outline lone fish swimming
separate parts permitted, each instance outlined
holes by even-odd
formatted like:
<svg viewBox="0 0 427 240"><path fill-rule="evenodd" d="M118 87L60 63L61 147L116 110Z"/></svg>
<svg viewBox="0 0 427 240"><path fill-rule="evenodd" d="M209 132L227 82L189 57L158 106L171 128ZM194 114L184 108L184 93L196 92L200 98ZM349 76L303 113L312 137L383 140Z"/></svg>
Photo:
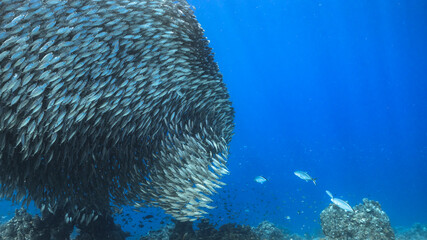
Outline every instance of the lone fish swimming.
<svg viewBox="0 0 427 240"><path fill-rule="evenodd" d="M326 193L331 197L331 201L337 206L342 209L346 211L353 212L355 211L352 208L346 201L336 198L333 197L332 193L327 190L326 189Z"/></svg>
<svg viewBox="0 0 427 240"><path fill-rule="evenodd" d="M268 180L264 177L262 176L258 176L256 177L255 177L254 181L258 183L262 184Z"/></svg>
<svg viewBox="0 0 427 240"><path fill-rule="evenodd" d="M313 181L314 185L318 185L316 183L316 179L311 177L307 172L301 171L296 171L293 173L301 179L306 181L306 182L310 180L311 181Z"/></svg>

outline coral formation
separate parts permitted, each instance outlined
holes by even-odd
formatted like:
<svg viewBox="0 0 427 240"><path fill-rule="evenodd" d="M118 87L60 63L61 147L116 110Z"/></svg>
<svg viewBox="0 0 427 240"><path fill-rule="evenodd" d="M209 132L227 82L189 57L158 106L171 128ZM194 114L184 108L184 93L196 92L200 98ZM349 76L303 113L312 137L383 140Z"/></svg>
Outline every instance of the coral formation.
<svg viewBox="0 0 427 240"><path fill-rule="evenodd" d="M139 239L142 240L198 240L302 240L315 239L317 238L303 237L296 234L292 234L284 230L277 227L273 224L267 221L262 222L255 228L246 225L228 224L224 224L218 228L209 222L209 220L203 219L197 226L197 230L194 230L192 222L175 222L175 224L170 224L157 231L152 231L147 235Z"/></svg>
<svg viewBox="0 0 427 240"><path fill-rule="evenodd" d="M273 224L267 221L262 221L255 229L254 227L254 231L260 238L261 239L278 240L282 240L285 239L285 234L283 230L278 228Z"/></svg>
<svg viewBox="0 0 427 240"><path fill-rule="evenodd" d="M307 235L301 236L297 234L292 233L284 229L279 228L272 223L267 221L263 221L255 228L253 228L253 230L261 240L300 240L317 239L311 237Z"/></svg>
<svg viewBox="0 0 427 240"><path fill-rule="evenodd" d="M352 212L345 211L333 204L328 207L320 214L322 230L327 239L346 240L394 240L395 236L390 224L389 218L381 208L380 203L364 198L362 204L357 205L354 209L354 213Z"/></svg>
<svg viewBox="0 0 427 240"><path fill-rule="evenodd" d="M193 230L193 222L179 222L175 221L173 227L170 225L165 226L164 228L158 231L151 232L146 236L139 239L141 240L161 240L165 239L176 240L259 240L260 238L252 231L251 227L242 225L232 224L227 224L223 225L217 230L208 220L204 219L197 226L198 230Z"/></svg>
<svg viewBox="0 0 427 240"><path fill-rule="evenodd" d="M36 215L34 216L30 215L24 208L15 211L15 216L6 223L0 226L0 240L4 239L7 240L11 239L26 240L47 240L45 239L61 240L70 239L70 235L73 230L73 225L70 223L65 223L59 213L54 215L55 214L48 213L44 214L42 218ZM90 224L79 231L79 235L74 240L90 240L94 239L117 240L122 240L129 236L129 233L123 232L119 226L114 224L110 218L108 222L102 222L102 224ZM100 229L100 227L107 228L105 229ZM88 228L96 228L94 229L86 229Z"/></svg>
<svg viewBox="0 0 427 240"><path fill-rule="evenodd" d="M6 223L0 226L0 239L17 239L34 240L57 239L68 239L68 237L73 230L71 224L66 224L62 221L57 221L53 215L42 221L39 216L32 216L24 209L17 209L13 218Z"/></svg>
<svg viewBox="0 0 427 240"><path fill-rule="evenodd" d="M150 231L147 235L140 238L140 240L169 240L170 238L171 232L173 231L175 224L171 223L164 226L160 229L155 231Z"/></svg>

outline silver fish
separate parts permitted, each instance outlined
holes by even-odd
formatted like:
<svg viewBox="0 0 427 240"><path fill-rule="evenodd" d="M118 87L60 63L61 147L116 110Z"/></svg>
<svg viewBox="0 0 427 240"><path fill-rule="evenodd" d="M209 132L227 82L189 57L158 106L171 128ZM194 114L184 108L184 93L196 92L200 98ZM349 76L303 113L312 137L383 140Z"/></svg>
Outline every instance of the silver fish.
<svg viewBox="0 0 427 240"><path fill-rule="evenodd" d="M301 179L306 181L306 182L308 181L312 181L316 186L316 179L311 177L307 172L301 171L296 171L293 173Z"/></svg>
<svg viewBox="0 0 427 240"><path fill-rule="evenodd" d="M265 177L261 176L256 176L258 177L255 177L254 181L261 184L265 183L267 180Z"/></svg>
<svg viewBox="0 0 427 240"><path fill-rule="evenodd" d="M326 191L326 192L329 196L330 197L332 202L337 206L342 209L346 211L353 212L354 212L353 208L345 201L337 198L334 198L331 192L327 190Z"/></svg>
<svg viewBox="0 0 427 240"><path fill-rule="evenodd" d="M203 216L212 201L207 195L214 194L223 184L219 179L230 172L226 166L229 148L234 126L234 113L227 91L203 30L186 0L140 0L136 1L62 0L2 0L0 10L0 101L0 149L2 155L0 159L0 195L27 203L33 201L43 212L62 213L61 219L70 224L88 224L110 213L110 202L119 205L130 204L140 207L148 204L160 207L179 220L194 220Z"/></svg>

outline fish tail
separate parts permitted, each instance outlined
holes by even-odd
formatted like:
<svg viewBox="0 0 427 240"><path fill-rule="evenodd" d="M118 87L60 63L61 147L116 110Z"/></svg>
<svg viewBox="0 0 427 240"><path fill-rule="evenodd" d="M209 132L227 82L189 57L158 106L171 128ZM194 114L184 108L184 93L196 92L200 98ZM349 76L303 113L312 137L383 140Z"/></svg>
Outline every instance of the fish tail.
<svg viewBox="0 0 427 240"><path fill-rule="evenodd" d="M332 201L333 197L332 193L327 190L326 191L326 192L331 199Z"/></svg>
<svg viewBox="0 0 427 240"><path fill-rule="evenodd" d="M317 187L316 179L315 177L313 180L312 178L312 180L315 186L316 185Z"/></svg>

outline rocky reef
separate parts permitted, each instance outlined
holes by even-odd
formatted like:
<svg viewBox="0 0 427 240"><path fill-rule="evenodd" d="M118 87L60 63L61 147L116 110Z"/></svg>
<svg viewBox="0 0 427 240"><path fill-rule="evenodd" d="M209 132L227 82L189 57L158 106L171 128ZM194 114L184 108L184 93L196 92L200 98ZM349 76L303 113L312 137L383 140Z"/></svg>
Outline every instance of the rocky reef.
<svg viewBox="0 0 427 240"><path fill-rule="evenodd" d="M193 230L193 222L180 222L176 221L172 224L168 225L161 229L157 231L152 231L146 236L139 239L141 240L209 240L261 240L253 230L252 232L252 228L248 226L233 224L227 224L223 225L218 229L206 219L203 219L197 226L198 230Z"/></svg>
<svg viewBox="0 0 427 240"><path fill-rule="evenodd" d="M62 218L58 218L57 214L32 215L23 208L16 210L13 218L0 226L0 240L7 240L11 239L22 240L45 240L49 239L54 240L92 240L96 239L111 240L123 240L130 236L130 234L121 230L120 226L115 224L112 220L101 218L82 228L77 228L70 223L66 223ZM286 230L279 228L272 223L265 221L254 227L232 223L225 224L220 226L213 224L207 219L203 219L195 226L193 222L183 222L172 220L173 221L157 231L150 231L147 235L140 238L140 240L267 240L309 240L315 238L293 234ZM93 233L104 234L94 236Z"/></svg>
<svg viewBox="0 0 427 240"><path fill-rule="evenodd" d="M260 239L263 240L267 239L268 240L305 240L314 239L318 239L320 238L316 238L304 235L305 236L300 236L300 235L289 232L288 230L279 228L272 223L267 221L263 221L255 228L253 228L253 230Z"/></svg>
<svg viewBox="0 0 427 240"><path fill-rule="evenodd" d="M218 228L209 222L209 220L203 219L197 226L196 231L193 227L193 223L189 222L176 222L165 226L161 229L156 231L152 231L148 234L139 240L303 240L314 239L312 238L306 238L296 234L292 234L285 230L277 227L273 224L267 221L262 222L255 228L245 225L232 224L232 223L222 225Z"/></svg>
<svg viewBox="0 0 427 240"><path fill-rule="evenodd" d="M58 221L52 218L42 221L39 216L32 216L24 209L17 209L15 212L15 216L9 221L3 225L0 226L0 240L7 239L44 240L45 239L68 239L68 237L71 233L73 229L71 225L64 224L64 221Z"/></svg>
<svg viewBox="0 0 427 240"><path fill-rule="evenodd" d="M270 222L266 221L262 221L258 226L259 227L254 228L254 232L261 238L259 239L279 240L285 239L285 231L282 229L277 228L275 225Z"/></svg>
<svg viewBox="0 0 427 240"><path fill-rule="evenodd" d="M32 216L25 209L21 208L16 210L13 218L6 223L0 226L0 240L8 240L12 239L21 240L45 240L49 239L56 240L66 240L71 238L70 236L74 228L71 223L66 223L62 217L59 219L57 214L44 214L42 218L37 215ZM129 233L123 232L120 227L120 226L113 223L112 219L101 218L79 230L79 235L74 238L76 240L91 240L95 239L116 240L122 240L129 236ZM101 234L103 235L92 235L95 233ZM108 228L104 230L98 228Z"/></svg>
<svg viewBox="0 0 427 240"><path fill-rule="evenodd" d="M391 227L389 218L381 208L381 206L378 202L366 199L363 199L363 204L360 204L354 207L354 212L347 212L332 204L320 214L322 230L327 239L342 240L392 240L396 239L393 229Z"/></svg>
<svg viewBox="0 0 427 240"><path fill-rule="evenodd" d="M231 223L220 225L211 223L207 218L196 222L186 222L174 221L155 231L150 231L147 235L140 238L140 240L363 240L427 240L427 225L416 224L409 228L396 228L396 236L390 225L390 220L378 202L363 198L363 203L354 207L354 212L345 211L333 204L324 209L320 215L322 231L325 237L304 235L304 236L294 234L285 229L280 228L267 221L263 221L256 227ZM72 224L67 223L56 214L45 214L41 216L31 215L24 209L18 209L11 220L0 226L0 240L7 239L21 239L30 240L61 239L87 240L98 239L112 240L125 239L130 236L129 233L124 232L111 220L100 218L86 227L94 229L79 228L75 237L69 237L75 228ZM102 236L95 236L91 233L109 233ZM108 231L99 229L108 227Z"/></svg>

